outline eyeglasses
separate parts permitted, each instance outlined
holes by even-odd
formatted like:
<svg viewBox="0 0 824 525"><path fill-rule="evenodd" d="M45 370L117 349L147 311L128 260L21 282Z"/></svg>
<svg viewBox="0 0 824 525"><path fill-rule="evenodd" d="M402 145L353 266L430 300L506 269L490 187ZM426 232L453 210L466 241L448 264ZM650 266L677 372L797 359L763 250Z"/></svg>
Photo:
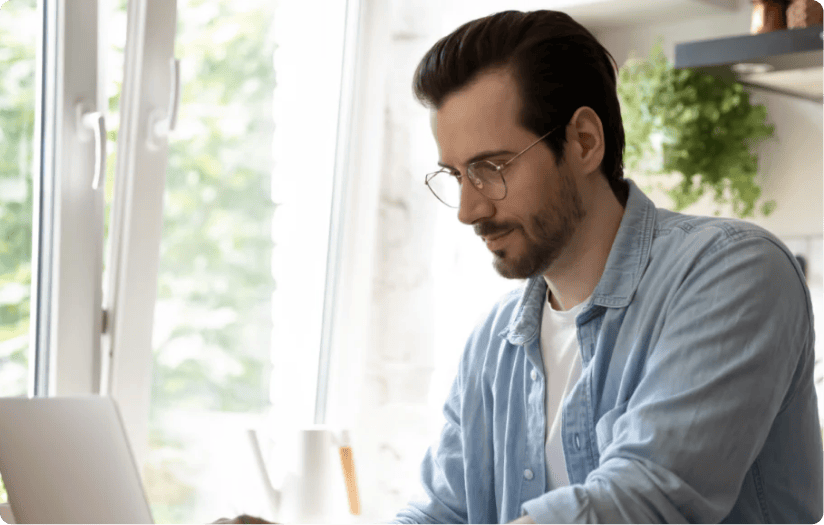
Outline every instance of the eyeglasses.
<svg viewBox="0 0 824 525"><path fill-rule="evenodd" d="M498 164L488 160L482 160L471 163L467 166L466 173L474 188L480 193L491 200L497 201L506 198L507 188L502 172L515 160L552 133L562 126L557 126L503 164ZM425 183L436 197L444 204L451 208L458 208L460 204L462 175L458 172L449 168L444 168L426 175Z"/></svg>

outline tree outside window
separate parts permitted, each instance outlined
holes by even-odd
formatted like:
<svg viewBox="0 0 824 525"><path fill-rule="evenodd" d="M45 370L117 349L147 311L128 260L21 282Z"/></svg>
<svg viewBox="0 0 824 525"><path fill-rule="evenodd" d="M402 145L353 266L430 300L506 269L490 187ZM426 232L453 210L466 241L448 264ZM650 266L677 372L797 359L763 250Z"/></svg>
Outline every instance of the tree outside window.
<svg viewBox="0 0 824 525"><path fill-rule="evenodd" d="M26 395L29 369L29 338L31 302L33 198L33 146L35 99L36 33L30 29L37 26L37 11L36 0L15 0L9 3L0 2L0 109L0 397ZM0 502L8 501L5 489L0 479Z"/></svg>

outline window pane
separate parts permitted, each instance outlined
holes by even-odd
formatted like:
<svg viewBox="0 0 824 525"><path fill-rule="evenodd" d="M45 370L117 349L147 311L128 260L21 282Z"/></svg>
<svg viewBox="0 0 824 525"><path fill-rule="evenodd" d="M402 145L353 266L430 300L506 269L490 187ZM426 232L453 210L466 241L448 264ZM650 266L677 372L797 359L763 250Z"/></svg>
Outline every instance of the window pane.
<svg viewBox="0 0 824 525"><path fill-rule="evenodd" d="M31 29L38 27L36 0L15 0L7 3L0 2L0 103L0 397L27 395L29 369L29 337L31 298L33 200L33 168L36 52L38 32ZM0 504L7 501L6 491L0 478Z"/></svg>
<svg viewBox="0 0 824 525"><path fill-rule="evenodd" d="M0 129L0 245L0 396L25 395L27 391L32 259L33 136L34 132L36 47L38 32L31 29L38 27L36 0L14 0L3 5L0 15Z"/></svg>
<svg viewBox="0 0 824 525"><path fill-rule="evenodd" d="M108 43L106 54L105 75L105 89L108 105L106 118L107 136L106 150L107 154L105 196L104 250L104 272L108 264L108 258L110 254L109 243L109 231L111 220L111 209L114 192L114 178L116 169L117 153L117 142L120 120L120 103L122 88L123 72L127 27L127 0L119 0L112 2L102 2L98 7L107 11L104 16L107 23L101 25L100 30L104 33L103 37ZM102 283L108 283L108 278L104 278Z"/></svg>
<svg viewBox="0 0 824 525"><path fill-rule="evenodd" d="M271 224L274 207L270 196L273 134L272 99L275 82L272 60L275 46L272 28L274 3L269 0L179 0L175 56L181 60L182 91L177 126L170 140L153 345L154 350L149 453L143 476L156 522L207 522L232 512L251 512L230 508L234 489L245 492L244 483L255 485L250 490L261 488L254 471L244 476L235 469L239 452L248 442L221 442L224 430L252 427L269 405L271 298L274 286L271 268ZM259 502L265 505L264 492L258 492Z"/></svg>

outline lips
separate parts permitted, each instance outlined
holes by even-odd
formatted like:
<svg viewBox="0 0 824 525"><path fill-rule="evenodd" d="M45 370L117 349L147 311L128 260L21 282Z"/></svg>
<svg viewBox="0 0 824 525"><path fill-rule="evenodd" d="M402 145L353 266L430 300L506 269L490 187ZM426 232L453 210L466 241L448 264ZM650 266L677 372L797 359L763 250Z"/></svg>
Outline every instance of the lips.
<svg viewBox="0 0 824 525"><path fill-rule="evenodd" d="M496 240L506 235L512 231L513 230L508 230L506 231L491 235L483 236L484 240L488 242Z"/></svg>
<svg viewBox="0 0 824 525"><path fill-rule="evenodd" d="M482 237L488 246L502 239L511 233L514 229L503 232L487 236Z"/></svg>

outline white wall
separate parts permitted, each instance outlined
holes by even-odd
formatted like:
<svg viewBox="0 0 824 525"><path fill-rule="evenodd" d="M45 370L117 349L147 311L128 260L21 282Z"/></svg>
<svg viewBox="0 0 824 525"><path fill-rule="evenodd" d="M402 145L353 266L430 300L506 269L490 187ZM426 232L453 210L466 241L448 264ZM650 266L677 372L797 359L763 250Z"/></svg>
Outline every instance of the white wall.
<svg viewBox="0 0 824 525"><path fill-rule="evenodd" d="M441 410L465 341L475 324L502 293L521 284L498 277L491 265L491 256L471 229L458 223L455 212L438 203L423 184L424 174L435 169L438 154L429 127L428 112L412 98L411 78L418 61L437 40L477 13L460 16L467 3L456 0L388 1L387 32L379 44L385 53L387 68L372 79L385 87L385 100L375 100L383 120L383 149L374 153L381 158L381 182L372 291L372 323L370 343L362 351L366 365L354 431L365 520L380 520L392 516L418 488L418 465L427 446L438 437L443 420ZM753 98L767 105L770 118L776 128L776 140L761 147L761 180L766 197L778 200L778 209L771 218L755 220L788 241L796 252L808 254L820 298L822 255L822 105L758 92ZM742 0L739 12L675 24L614 30L593 30L621 64L633 49L645 55L659 33L664 36L665 49L672 57L674 42L748 33L750 2ZM699 202L690 212L708 214L714 210ZM668 206L667 197L660 193L650 195L659 205Z"/></svg>

